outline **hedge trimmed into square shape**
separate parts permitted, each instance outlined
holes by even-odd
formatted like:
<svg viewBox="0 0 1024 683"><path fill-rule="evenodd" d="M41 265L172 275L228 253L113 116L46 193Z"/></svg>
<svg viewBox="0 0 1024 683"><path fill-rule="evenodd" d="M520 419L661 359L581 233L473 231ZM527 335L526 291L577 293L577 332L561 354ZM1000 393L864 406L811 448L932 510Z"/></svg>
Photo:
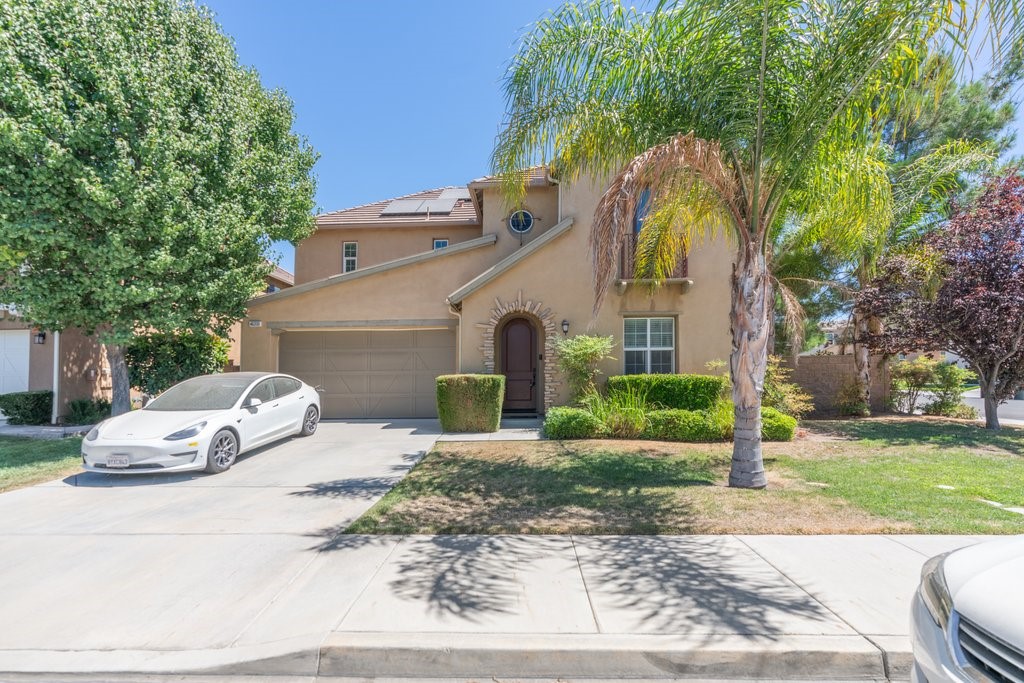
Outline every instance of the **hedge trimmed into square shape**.
<svg viewBox="0 0 1024 683"><path fill-rule="evenodd" d="M494 432L499 430L505 385L504 375L482 374L460 374L437 376L436 390L438 414L442 429L446 432Z"/></svg>
<svg viewBox="0 0 1024 683"><path fill-rule="evenodd" d="M603 430L600 420L587 410L582 408L566 407L554 407L547 412L543 427L545 437L557 440L594 438Z"/></svg>
<svg viewBox="0 0 1024 683"><path fill-rule="evenodd" d="M727 379L719 376L690 374L640 374L612 376L608 378L608 393L614 393L631 389L644 394L648 403L662 409L703 410L711 409L719 399L727 384Z"/></svg>
<svg viewBox="0 0 1024 683"><path fill-rule="evenodd" d="M41 425L50 423L53 400L53 392L48 390L17 392L0 395L0 408L7 418L9 425Z"/></svg>

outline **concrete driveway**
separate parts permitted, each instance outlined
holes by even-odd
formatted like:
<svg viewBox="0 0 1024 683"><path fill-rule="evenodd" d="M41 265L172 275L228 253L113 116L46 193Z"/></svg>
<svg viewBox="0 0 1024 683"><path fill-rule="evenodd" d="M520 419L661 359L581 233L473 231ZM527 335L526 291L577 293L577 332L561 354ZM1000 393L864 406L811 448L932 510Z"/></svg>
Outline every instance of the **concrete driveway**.
<svg viewBox="0 0 1024 683"><path fill-rule="evenodd" d="M371 547L350 554L346 563L328 562L320 549L331 547L340 531L358 517L405 475L441 432L434 420L323 423L313 438L296 438L244 455L229 472L218 475L121 476L86 474L0 495L0 659L32 667L33 652L48 651L47 671L56 651L100 651L115 646L140 652L242 649L248 644L279 643L282 651L294 649L294 640L320 638L335 625L340 611L360 585L349 586L351 576L366 576L366 562L374 566L385 560L382 549ZM275 650L261 645L261 653Z"/></svg>

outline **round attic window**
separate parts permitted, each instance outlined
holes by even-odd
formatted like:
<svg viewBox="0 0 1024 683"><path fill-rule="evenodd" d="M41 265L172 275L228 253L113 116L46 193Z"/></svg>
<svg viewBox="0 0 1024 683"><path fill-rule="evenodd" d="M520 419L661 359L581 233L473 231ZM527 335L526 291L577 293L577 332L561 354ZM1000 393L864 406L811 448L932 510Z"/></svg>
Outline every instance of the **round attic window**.
<svg viewBox="0 0 1024 683"><path fill-rule="evenodd" d="M534 217L529 211L523 210L518 210L511 214L508 220L508 226L511 232L515 234L524 234L529 232L532 228L534 221Z"/></svg>

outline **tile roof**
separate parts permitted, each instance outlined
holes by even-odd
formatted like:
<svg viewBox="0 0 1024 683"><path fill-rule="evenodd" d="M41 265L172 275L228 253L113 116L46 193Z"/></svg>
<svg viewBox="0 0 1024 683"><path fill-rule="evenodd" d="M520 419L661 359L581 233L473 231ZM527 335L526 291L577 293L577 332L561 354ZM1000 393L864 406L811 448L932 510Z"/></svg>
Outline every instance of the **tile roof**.
<svg viewBox="0 0 1024 683"><path fill-rule="evenodd" d="M378 227L393 226L405 227L419 225L480 225L476 209L470 199L458 200L450 214L398 215L381 215L382 211L392 202L399 199L437 199L445 189L462 189L449 186L424 191L318 215L316 219L318 228L329 227L360 226Z"/></svg>
<svg viewBox="0 0 1024 683"><path fill-rule="evenodd" d="M527 181L528 186L546 185L550 183L549 167L543 165L539 165L530 168L527 172L528 176ZM499 176L493 175L488 175L470 181L469 186L486 186L495 185L500 182Z"/></svg>
<svg viewBox="0 0 1024 683"><path fill-rule="evenodd" d="M280 267L275 265L274 269L269 277L280 281L290 286L294 285L294 275Z"/></svg>

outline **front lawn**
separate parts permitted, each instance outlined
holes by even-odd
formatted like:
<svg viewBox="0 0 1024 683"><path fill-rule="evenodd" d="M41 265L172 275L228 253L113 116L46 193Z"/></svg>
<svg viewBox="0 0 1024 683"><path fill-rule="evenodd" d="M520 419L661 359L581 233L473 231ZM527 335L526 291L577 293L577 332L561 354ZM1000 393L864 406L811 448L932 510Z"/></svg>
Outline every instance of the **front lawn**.
<svg viewBox="0 0 1024 683"><path fill-rule="evenodd" d="M80 448L81 438L70 438L55 440L45 440L9 437L0 437L0 492L58 478L80 470L81 463Z"/></svg>
<svg viewBox="0 0 1024 683"><path fill-rule="evenodd" d="M612 440L440 443L405 479L347 530L351 533L557 533L611 534L736 533L1024 533L1024 516L976 500L980 498L1024 508L1024 431L1007 428L995 435L968 423L922 418L885 418L853 421L810 422L806 436L793 442L764 444L769 485L766 491L737 490L726 487L731 445Z"/></svg>

